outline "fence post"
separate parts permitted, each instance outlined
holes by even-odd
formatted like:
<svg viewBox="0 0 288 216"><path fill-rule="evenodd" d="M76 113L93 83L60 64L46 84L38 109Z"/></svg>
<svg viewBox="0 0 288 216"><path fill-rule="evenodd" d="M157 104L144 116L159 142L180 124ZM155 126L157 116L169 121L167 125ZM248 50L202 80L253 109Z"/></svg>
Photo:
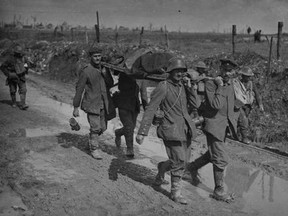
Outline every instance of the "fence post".
<svg viewBox="0 0 288 216"><path fill-rule="evenodd" d="M282 30L283 26L283 22L278 22L278 27L277 42L277 60L281 59L280 58L280 54L281 40Z"/></svg>
<svg viewBox="0 0 288 216"><path fill-rule="evenodd" d="M86 44L90 43L89 42L88 33L86 28L85 30L85 34Z"/></svg>
<svg viewBox="0 0 288 216"><path fill-rule="evenodd" d="M118 39L119 35L117 26L116 25L115 32L115 43L117 47L118 45Z"/></svg>
<svg viewBox="0 0 288 216"><path fill-rule="evenodd" d="M268 81L268 77L270 73L271 69L271 65L272 53L273 37L273 35L270 40L270 43L269 56L267 69L266 80L267 83ZM269 40L268 41L269 43Z"/></svg>
<svg viewBox="0 0 288 216"><path fill-rule="evenodd" d="M139 42L139 46L142 45L142 39L144 32L144 27L141 28L141 29Z"/></svg>
<svg viewBox="0 0 288 216"><path fill-rule="evenodd" d="M236 32L236 25L232 25L232 54L234 57L235 51L235 38L237 33Z"/></svg>
<svg viewBox="0 0 288 216"><path fill-rule="evenodd" d="M74 41L74 28L71 28L71 41Z"/></svg>
<svg viewBox="0 0 288 216"><path fill-rule="evenodd" d="M168 32L166 26L167 25L164 26L165 30L165 44L167 49L169 49L169 43Z"/></svg>
<svg viewBox="0 0 288 216"><path fill-rule="evenodd" d="M96 11L97 23L97 25L95 25L96 35L97 42L100 43L100 31L99 16L98 11Z"/></svg>

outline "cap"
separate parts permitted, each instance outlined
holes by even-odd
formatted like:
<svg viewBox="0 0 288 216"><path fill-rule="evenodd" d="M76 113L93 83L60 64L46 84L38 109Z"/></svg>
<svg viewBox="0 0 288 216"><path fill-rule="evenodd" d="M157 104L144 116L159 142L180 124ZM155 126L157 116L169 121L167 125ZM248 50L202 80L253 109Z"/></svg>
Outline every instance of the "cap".
<svg viewBox="0 0 288 216"><path fill-rule="evenodd" d="M14 54L18 54L19 56L19 54L23 55L24 54L23 50L21 46L16 46L14 50Z"/></svg>
<svg viewBox="0 0 288 216"><path fill-rule="evenodd" d="M102 54L102 50L103 51L100 47L93 47L89 49L89 56L91 56L96 53Z"/></svg>
<svg viewBox="0 0 288 216"><path fill-rule="evenodd" d="M251 68L246 66L242 68L241 69L238 73L246 76L254 76L254 74Z"/></svg>

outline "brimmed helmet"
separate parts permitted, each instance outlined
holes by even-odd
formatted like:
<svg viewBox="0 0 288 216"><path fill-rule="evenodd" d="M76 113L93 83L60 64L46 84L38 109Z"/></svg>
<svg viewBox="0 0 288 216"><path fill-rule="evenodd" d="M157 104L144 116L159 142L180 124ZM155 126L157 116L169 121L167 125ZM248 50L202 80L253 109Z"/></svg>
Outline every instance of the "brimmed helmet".
<svg viewBox="0 0 288 216"><path fill-rule="evenodd" d="M199 68L208 69L208 68L204 62L203 61L199 61L195 66L197 68Z"/></svg>
<svg viewBox="0 0 288 216"><path fill-rule="evenodd" d="M247 76L254 76L254 74L251 68L246 66L246 67L241 68L241 71L240 69L239 74L241 74Z"/></svg>
<svg viewBox="0 0 288 216"><path fill-rule="evenodd" d="M166 72L169 73L174 70L177 69L184 69L185 73L187 70L187 66L184 60L184 59L178 57L174 57L170 59L168 65Z"/></svg>
<svg viewBox="0 0 288 216"><path fill-rule="evenodd" d="M23 55L23 53L24 55L23 50L21 46L16 46L14 49L14 54L19 55Z"/></svg>

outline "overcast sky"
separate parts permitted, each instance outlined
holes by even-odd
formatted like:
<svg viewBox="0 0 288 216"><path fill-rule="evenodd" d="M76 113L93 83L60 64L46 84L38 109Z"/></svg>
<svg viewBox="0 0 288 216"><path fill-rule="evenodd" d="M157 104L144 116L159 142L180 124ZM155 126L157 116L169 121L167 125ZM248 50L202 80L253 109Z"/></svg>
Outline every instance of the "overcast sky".
<svg viewBox="0 0 288 216"><path fill-rule="evenodd" d="M37 16L37 22L60 24L65 21L73 26L80 25L93 26L96 22L96 11L98 11L100 16L100 23L107 27L123 26L132 27L143 26L148 27L150 22L155 27L160 27L166 25L169 30L197 32L205 32L213 30L223 32L224 29L228 30L233 24L237 24L237 30L245 29L247 26L251 26L252 30L261 29L263 33L277 33L277 21L284 21L284 33L288 28L288 0L0 0L0 20L7 22L12 22L15 13L24 23L33 23L31 16Z"/></svg>

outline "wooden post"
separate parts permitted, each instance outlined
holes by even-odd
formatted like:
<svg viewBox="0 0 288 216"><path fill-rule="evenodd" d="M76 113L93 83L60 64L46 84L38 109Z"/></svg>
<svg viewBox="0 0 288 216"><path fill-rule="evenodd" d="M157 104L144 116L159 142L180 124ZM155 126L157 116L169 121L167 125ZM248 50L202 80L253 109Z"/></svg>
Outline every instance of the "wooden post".
<svg viewBox="0 0 288 216"><path fill-rule="evenodd" d="M99 17L98 10L96 13L97 21L97 25L95 25L96 35L97 42L100 43L100 30Z"/></svg>
<svg viewBox="0 0 288 216"><path fill-rule="evenodd" d="M235 37L237 33L236 32L236 25L232 25L232 55L236 54L235 53Z"/></svg>
<svg viewBox="0 0 288 216"><path fill-rule="evenodd" d="M166 26L167 25L164 26L165 32L165 44L167 49L169 49L169 43L168 32Z"/></svg>
<svg viewBox="0 0 288 216"><path fill-rule="evenodd" d="M268 81L268 77L270 73L271 69L271 65L272 51L273 37L273 35L270 40L270 43L269 56L267 69L266 80L267 83Z"/></svg>
<svg viewBox="0 0 288 216"><path fill-rule="evenodd" d="M71 41L74 41L74 28L71 28Z"/></svg>
<svg viewBox="0 0 288 216"><path fill-rule="evenodd" d="M278 27L277 42L277 60L281 59L280 58L280 52L281 42L282 30L283 26L283 22L278 22Z"/></svg>
<svg viewBox="0 0 288 216"><path fill-rule="evenodd" d="M141 29L139 43L139 47L142 43L142 39L144 32L144 27L141 28Z"/></svg>
<svg viewBox="0 0 288 216"><path fill-rule="evenodd" d="M89 42L88 33L86 28L85 31L85 36L86 44L90 43Z"/></svg>
<svg viewBox="0 0 288 216"><path fill-rule="evenodd" d="M115 43L117 47L118 45L118 39L119 35L118 31L118 27L116 25L115 32Z"/></svg>

